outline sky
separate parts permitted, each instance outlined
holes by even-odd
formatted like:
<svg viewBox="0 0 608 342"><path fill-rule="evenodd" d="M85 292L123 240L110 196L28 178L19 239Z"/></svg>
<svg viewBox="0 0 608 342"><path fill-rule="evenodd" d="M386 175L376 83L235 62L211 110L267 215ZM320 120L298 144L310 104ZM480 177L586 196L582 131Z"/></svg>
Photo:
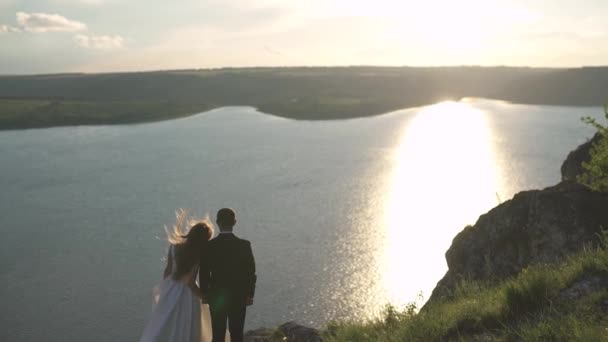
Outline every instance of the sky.
<svg viewBox="0 0 608 342"><path fill-rule="evenodd" d="M406 66L493 65L556 67L573 67L608 64L608 0L326 0L287 1L281 0L0 0L0 74L25 74L71 72L104 72L256 66L307 66L374 65Z"/></svg>

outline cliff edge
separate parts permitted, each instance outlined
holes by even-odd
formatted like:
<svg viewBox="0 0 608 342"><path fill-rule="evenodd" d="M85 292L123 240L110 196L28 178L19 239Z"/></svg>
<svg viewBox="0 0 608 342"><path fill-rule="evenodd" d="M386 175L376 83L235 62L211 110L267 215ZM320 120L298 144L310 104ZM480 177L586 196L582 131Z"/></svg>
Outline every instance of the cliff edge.
<svg viewBox="0 0 608 342"><path fill-rule="evenodd" d="M451 246L445 254L449 270L438 283L428 302L451 297L460 280L496 282L516 275L528 266L537 264L558 262L567 256L598 245L600 241L599 236L603 228L608 229L608 193L593 191L575 182L576 177L582 170L579 164L590 159L588 154L592 143L600 138L597 134L593 139L580 146L569 154L562 166L562 181L557 185L541 190L523 191L481 216L473 226L468 226L454 238Z"/></svg>

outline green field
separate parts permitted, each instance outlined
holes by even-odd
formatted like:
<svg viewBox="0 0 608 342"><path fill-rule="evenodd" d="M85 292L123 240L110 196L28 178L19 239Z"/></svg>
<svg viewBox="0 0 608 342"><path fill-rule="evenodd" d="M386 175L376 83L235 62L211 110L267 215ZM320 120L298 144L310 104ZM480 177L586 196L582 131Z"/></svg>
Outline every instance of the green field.
<svg viewBox="0 0 608 342"><path fill-rule="evenodd" d="M601 106L608 96L608 67L568 69L546 69L499 67L448 67L426 68L396 67L339 67L333 68L259 68L173 71L103 74L68 74L0 77L0 129L12 129L72 125L117 124L164 120L196 113L217 107L239 105L253 106L264 112L293 119L310 120L339 119L375 115L398 109L431 104L439 101L467 97L482 97L529 104L586 106Z"/></svg>
<svg viewBox="0 0 608 342"><path fill-rule="evenodd" d="M115 124L122 124L157 121L181 117L207 110L211 108L203 104L197 105L191 105L167 102L137 101L94 101L47 100L7 99L0 99L0 128L7 129L14 129L35 128L55 126L86 125Z"/></svg>

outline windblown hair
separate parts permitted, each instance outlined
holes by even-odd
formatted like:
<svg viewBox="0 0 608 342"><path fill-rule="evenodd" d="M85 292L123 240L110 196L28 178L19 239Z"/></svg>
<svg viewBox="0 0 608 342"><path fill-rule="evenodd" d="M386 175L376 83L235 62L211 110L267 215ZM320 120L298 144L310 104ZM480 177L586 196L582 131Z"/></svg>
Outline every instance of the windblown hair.
<svg viewBox="0 0 608 342"><path fill-rule="evenodd" d="M173 272L173 278L177 280L192 270L199 263L201 254L206 247L206 244L213 235L213 225L208 219L198 220L188 217L187 211L181 209L176 212L176 222L171 229L165 228L167 235L168 241L173 245L174 251L176 269Z"/></svg>

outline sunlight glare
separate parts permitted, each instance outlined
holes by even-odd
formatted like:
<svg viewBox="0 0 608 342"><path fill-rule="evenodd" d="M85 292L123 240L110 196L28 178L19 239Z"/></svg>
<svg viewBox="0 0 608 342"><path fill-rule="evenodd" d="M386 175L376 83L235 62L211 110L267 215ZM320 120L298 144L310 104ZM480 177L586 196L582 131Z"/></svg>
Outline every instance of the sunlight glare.
<svg viewBox="0 0 608 342"><path fill-rule="evenodd" d="M406 128L400 147L395 154L396 166L386 209L385 256L384 284L388 299L394 305L401 306L413 301L420 292L428 299L430 292L447 269L444 254L450 245L453 237L468 224L473 224L479 215L496 205L497 174L490 138L490 131L486 123L485 114L468 103L456 102L445 102L422 109Z"/></svg>
<svg viewBox="0 0 608 342"><path fill-rule="evenodd" d="M482 53L488 53L487 49L502 37L511 35L522 25L527 25L538 21L539 15L528 8L510 0L485 1L479 0L446 1L442 0L412 1L380 0L372 3L360 1L348 2L349 6L342 6L349 12L359 16L373 16L386 18L387 28L384 37L380 38L391 44L398 45L412 53L409 48L415 46L417 51L423 50L427 53L451 51L451 59L467 56L473 58Z"/></svg>

